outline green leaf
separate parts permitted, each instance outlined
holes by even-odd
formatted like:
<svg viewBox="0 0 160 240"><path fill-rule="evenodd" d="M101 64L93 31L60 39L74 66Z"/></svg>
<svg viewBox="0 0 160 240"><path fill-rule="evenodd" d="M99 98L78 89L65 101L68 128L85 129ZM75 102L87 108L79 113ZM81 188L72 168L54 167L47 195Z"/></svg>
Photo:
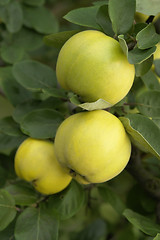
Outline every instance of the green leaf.
<svg viewBox="0 0 160 240"><path fill-rule="evenodd" d="M156 33L156 30L153 24L154 23L151 23L148 25L138 33L136 37L137 43L137 45L139 49L145 49L150 48L156 45L160 40L160 35Z"/></svg>
<svg viewBox="0 0 160 240"><path fill-rule="evenodd" d="M105 221L101 219L97 219L95 220L86 227L81 232L77 234L75 238L72 239L74 240L97 240L106 239L107 231L107 227Z"/></svg>
<svg viewBox="0 0 160 240"><path fill-rule="evenodd" d="M77 33L81 31L79 30L73 30L71 31L66 31L52 34L44 37L44 41L46 45L55 47L57 48L61 48L67 40Z"/></svg>
<svg viewBox="0 0 160 240"><path fill-rule="evenodd" d="M81 185L77 183L78 182L72 180L71 184L63 191L55 195L50 197L47 203L47 206L49 210L54 216L60 220L65 220L70 218L78 212L82 206L84 202L85 198L85 194L84 190Z"/></svg>
<svg viewBox="0 0 160 240"><path fill-rule="evenodd" d="M100 6L104 5L108 5L108 1L110 0L101 0L93 2L93 5L97 5Z"/></svg>
<svg viewBox="0 0 160 240"><path fill-rule="evenodd" d="M160 240L160 235L159 232L153 240Z"/></svg>
<svg viewBox="0 0 160 240"><path fill-rule="evenodd" d="M153 55L141 63L139 64L135 64L135 68L136 74L137 77L145 75L150 69L152 65L153 61Z"/></svg>
<svg viewBox="0 0 160 240"><path fill-rule="evenodd" d="M112 189L105 185L104 187L104 185L100 186L102 185L98 186L98 190L104 201L108 203L121 215L122 213L125 209L126 208L125 205L120 198Z"/></svg>
<svg viewBox="0 0 160 240"><path fill-rule="evenodd" d="M144 216L137 213L129 209L126 209L123 214L131 224L133 224L135 227L139 229L143 232L151 236L154 236L158 233L156 232L160 232L160 226L157 224L153 222L149 218L145 217Z"/></svg>
<svg viewBox="0 0 160 240"><path fill-rule="evenodd" d="M131 28L133 24L135 11L136 7L136 1L134 0L120 0L122 1L116 0L110 0L109 3L109 14L112 24L113 29L116 35L120 34L124 34L128 32Z"/></svg>
<svg viewBox="0 0 160 240"><path fill-rule="evenodd" d="M112 27L111 21L109 17L108 10L108 6L106 5L104 5L100 7L97 13L96 20L98 24L103 30L103 32L112 37L114 36L114 33Z"/></svg>
<svg viewBox="0 0 160 240"><path fill-rule="evenodd" d="M12 73L12 67L2 67L4 68L0 68L0 85L4 93L8 99L13 105L14 106L21 103L22 102L26 101L33 98L33 97L32 93L27 90L18 83L15 79Z"/></svg>
<svg viewBox="0 0 160 240"><path fill-rule="evenodd" d="M9 154L18 147L25 139L25 137L16 137L5 135L7 134L0 133L0 153L7 155L11 155Z"/></svg>
<svg viewBox="0 0 160 240"><path fill-rule="evenodd" d="M44 109L42 110L36 110L31 112L27 115L25 116L20 125L21 127L22 132L29 136L33 138L37 138L44 139L51 138L55 137L56 131L62 121L64 120L63 115L58 112L54 110L48 109Z"/></svg>
<svg viewBox="0 0 160 240"><path fill-rule="evenodd" d="M47 210L41 207L39 208L33 208L29 207L24 210L19 216L16 223L15 230L15 236L16 240L43 240L58 240L58 229L59 225L57 221L53 218Z"/></svg>
<svg viewBox="0 0 160 240"><path fill-rule="evenodd" d="M155 71L159 77L160 75L160 59L158 59L154 61L155 69Z"/></svg>
<svg viewBox="0 0 160 240"><path fill-rule="evenodd" d="M19 126L12 118L13 117L6 117L2 119L0 119L0 133L3 133L7 135L12 136L18 137L19 136L23 136L22 132L20 131Z"/></svg>
<svg viewBox="0 0 160 240"><path fill-rule="evenodd" d="M118 38L120 45L125 55L128 57L128 47L126 42L124 38L124 35L119 35Z"/></svg>
<svg viewBox="0 0 160 240"><path fill-rule="evenodd" d="M153 72L154 71L149 70L151 71L148 71L145 75L141 76L141 78L147 88L153 90L160 90L160 85L158 80Z"/></svg>
<svg viewBox="0 0 160 240"><path fill-rule="evenodd" d="M20 123L26 115L34 110L43 109L49 109L53 110L54 109L59 111L60 108L63 107L64 103L59 99L56 98L56 99L52 97L53 98L49 98L46 100L42 101L32 100L25 102L22 103L16 106L15 111L13 113L13 117L16 122Z"/></svg>
<svg viewBox="0 0 160 240"><path fill-rule="evenodd" d="M0 239L5 240L15 240L13 239L14 235L14 230L15 224L15 220L11 222L7 227L8 228L6 228L2 231L0 231Z"/></svg>
<svg viewBox="0 0 160 240"><path fill-rule="evenodd" d="M79 8L71 11L64 16L64 20L65 19L68 21L81 26L90 27L99 30L101 30L100 26L96 23L96 19L97 13L99 9L99 6L93 6L91 7Z"/></svg>
<svg viewBox="0 0 160 240"><path fill-rule="evenodd" d="M136 0L136 11L147 15L157 15L159 13L160 5L160 1L158 0Z"/></svg>
<svg viewBox="0 0 160 240"><path fill-rule="evenodd" d="M9 116L13 113L14 108L13 107L6 98L5 98L1 96L0 97L0 110L1 108L0 115L0 119L4 117Z"/></svg>
<svg viewBox="0 0 160 240"><path fill-rule="evenodd" d="M12 222L16 215L16 211L15 202L11 195L6 191L2 189L0 191L0 231L2 231L4 229Z"/></svg>
<svg viewBox="0 0 160 240"><path fill-rule="evenodd" d="M27 6L24 6L23 8L24 20L24 24L26 27L35 29L38 32L43 34L47 34L54 33L58 31L58 22L53 13L43 6L35 8Z"/></svg>
<svg viewBox="0 0 160 240"><path fill-rule="evenodd" d="M1 0L0 3L1 6L8 4L10 1L11 0Z"/></svg>
<svg viewBox="0 0 160 240"><path fill-rule="evenodd" d="M35 190L34 190L30 184L23 182L17 182L16 184L12 184L5 187L5 190L11 194L15 201L16 205L24 206L28 206L35 203L38 199L38 195Z"/></svg>
<svg viewBox="0 0 160 240"><path fill-rule="evenodd" d="M136 100L138 104L137 107L142 114L147 116L150 117L160 117L160 91L157 91L149 90L144 92L139 95L138 96Z"/></svg>
<svg viewBox="0 0 160 240"><path fill-rule="evenodd" d="M7 177L8 169L6 170L2 167L0 165L0 187L1 189L4 185L6 181L8 176Z"/></svg>
<svg viewBox="0 0 160 240"><path fill-rule="evenodd" d="M34 50L42 46L43 42L42 39L42 35L39 34L34 31L30 30L31 29L22 28L20 31L11 35L8 33L6 33L3 41L1 45L1 56L5 62L14 63L23 59L27 58L29 57L25 54L29 51Z"/></svg>
<svg viewBox="0 0 160 240"><path fill-rule="evenodd" d="M48 88L41 90L49 96L55 97L56 98L60 98L67 99L67 94L65 90L57 88Z"/></svg>
<svg viewBox="0 0 160 240"><path fill-rule="evenodd" d="M23 13L20 5L17 1L13 1L13 0L4 6L0 8L0 17L2 20L6 25L8 31L12 33L18 32L22 26L23 22Z"/></svg>
<svg viewBox="0 0 160 240"><path fill-rule="evenodd" d="M73 94L72 93L70 98L69 96L71 103L72 103L77 106L82 108L83 109L90 111L100 109L104 109L112 106L113 105L108 102L102 99L98 99L97 101L93 102L80 103L80 102L77 95Z"/></svg>
<svg viewBox="0 0 160 240"><path fill-rule="evenodd" d="M38 91L39 91L44 88L51 88L56 86L56 75L54 71L49 67L48 66L36 61L30 60L25 60L27 61L23 61L16 63L13 67L13 74L17 81L19 83L24 87L27 89Z"/></svg>
<svg viewBox="0 0 160 240"><path fill-rule="evenodd" d="M133 143L142 150L148 152L152 153L154 155L159 159L160 159L160 147L159 143L160 135L160 130L156 124L154 124L154 122L148 118L139 114L128 114L124 117L120 117L120 119L122 122Z"/></svg>
<svg viewBox="0 0 160 240"><path fill-rule="evenodd" d="M151 57L156 50L156 49L155 45L154 47L144 50L138 49L136 46L133 50L129 51L128 55L128 59L131 64L136 64L141 63L147 59Z"/></svg>
<svg viewBox="0 0 160 240"><path fill-rule="evenodd" d="M34 7L41 6L45 3L45 0L22 0L23 3L30 6L36 6Z"/></svg>

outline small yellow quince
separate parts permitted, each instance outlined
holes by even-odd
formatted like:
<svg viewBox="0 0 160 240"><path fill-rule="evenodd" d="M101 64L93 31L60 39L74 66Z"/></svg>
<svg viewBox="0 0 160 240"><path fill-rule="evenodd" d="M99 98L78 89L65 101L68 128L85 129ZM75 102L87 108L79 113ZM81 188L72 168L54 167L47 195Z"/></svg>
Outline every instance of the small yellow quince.
<svg viewBox="0 0 160 240"><path fill-rule="evenodd" d="M20 145L16 153L15 158L15 170L17 175L21 178L32 183L36 190L43 194L53 194L59 192L68 186L71 180L71 176L66 173L64 169L60 165L57 160L55 156L54 149L54 145L52 142L45 140L40 140L36 139L28 138Z"/></svg>
<svg viewBox="0 0 160 240"><path fill-rule="evenodd" d="M95 183L99 183L104 182L116 176L124 169L128 162L130 157L131 151L131 143L129 138L120 120L112 114L104 110L97 110L89 112L83 112L75 114L65 119L58 129L55 139L55 152L57 159L61 164L62 166L66 168L69 174L73 177L79 182L84 184Z"/></svg>

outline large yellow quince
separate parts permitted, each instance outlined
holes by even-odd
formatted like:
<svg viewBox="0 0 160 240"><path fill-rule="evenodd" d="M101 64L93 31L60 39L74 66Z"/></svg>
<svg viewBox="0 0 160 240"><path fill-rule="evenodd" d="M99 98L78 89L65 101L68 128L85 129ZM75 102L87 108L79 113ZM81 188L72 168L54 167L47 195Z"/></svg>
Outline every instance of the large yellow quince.
<svg viewBox="0 0 160 240"><path fill-rule="evenodd" d="M36 139L28 138L19 147L15 156L15 170L17 175L21 178L32 183L36 190L43 194L53 194L59 192L68 186L72 178L68 175L58 162L55 156L54 149L54 145L52 142L45 140L40 140Z"/></svg>
<svg viewBox="0 0 160 240"><path fill-rule="evenodd" d="M128 162L130 157L131 151L131 145L130 141L120 120L116 117L110 113L104 110L96 110L89 112L83 112L75 114L67 118L60 126L56 134L55 141L55 152L57 159L68 172L73 177L79 182L84 184L95 183L99 183L104 182L116 176L124 169Z"/></svg>
<svg viewBox="0 0 160 240"><path fill-rule="evenodd" d="M59 84L65 89L73 92L80 96L83 101L89 102L93 102L99 99L102 99L113 105L123 99L129 91L133 83L135 73L134 66L129 63L118 42L114 39L110 37L99 31L93 30L86 30L74 35L65 43L60 52L58 57L56 69L57 77Z"/></svg>

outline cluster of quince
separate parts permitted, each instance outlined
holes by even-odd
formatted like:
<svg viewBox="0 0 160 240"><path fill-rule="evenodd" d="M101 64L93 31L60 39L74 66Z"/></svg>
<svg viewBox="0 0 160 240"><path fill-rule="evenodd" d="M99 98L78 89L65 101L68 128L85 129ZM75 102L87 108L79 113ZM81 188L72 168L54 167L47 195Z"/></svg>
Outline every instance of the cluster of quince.
<svg viewBox="0 0 160 240"><path fill-rule="evenodd" d="M34 187L40 192L44 194L54 194L64 189L70 182L73 177L82 184L99 183L104 182L118 175L125 167L129 160L131 152L131 142L121 122L117 117L105 110L94 110L92 111L85 111L74 114L69 117L62 122L57 131L54 143L47 140L41 140L29 138L24 141L18 149L15 158L15 168L17 175L21 178L33 183ZM62 48L58 56L56 72L58 81L62 88L75 93L85 102L93 102L102 99L111 107L125 97L129 91L133 83L135 74L134 66L129 63L118 42L112 38L99 31L93 30L87 30L76 34L67 41Z"/></svg>

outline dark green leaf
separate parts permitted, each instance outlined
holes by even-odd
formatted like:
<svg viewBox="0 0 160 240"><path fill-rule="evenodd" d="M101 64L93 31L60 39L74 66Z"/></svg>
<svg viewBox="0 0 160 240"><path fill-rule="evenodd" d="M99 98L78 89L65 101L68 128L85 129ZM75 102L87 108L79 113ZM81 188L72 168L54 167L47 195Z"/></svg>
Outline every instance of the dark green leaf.
<svg viewBox="0 0 160 240"><path fill-rule="evenodd" d="M2 133L0 133L0 153L2 153L6 155L10 155L11 152L17 148L20 144L21 143L25 140L25 137L14 137L6 135Z"/></svg>
<svg viewBox="0 0 160 240"><path fill-rule="evenodd" d="M124 35L119 35L118 38L120 45L125 55L128 57L128 47L126 42L124 38Z"/></svg>
<svg viewBox="0 0 160 240"><path fill-rule="evenodd" d="M43 45L42 36L34 31L24 28L23 28L18 32L16 33L11 35L9 34L5 34L4 41L2 42L1 51L1 56L5 62L14 63L23 59L28 58L29 58L26 54L27 51L34 50L38 48Z"/></svg>
<svg viewBox="0 0 160 240"><path fill-rule="evenodd" d="M79 233L77 234L76 238L73 238L73 240L97 240L106 239L107 231L107 227L105 221L101 219L96 219L83 230Z"/></svg>
<svg viewBox="0 0 160 240"><path fill-rule="evenodd" d="M156 47L155 46L146 50L142 50L137 48L136 46L133 50L129 51L128 55L128 59L131 64L134 64L141 63L147 59L151 57L156 50Z"/></svg>
<svg viewBox="0 0 160 240"><path fill-rule="evenodd" d="M101 6L106 4L107 5L108 5L108 1L110 0L101 0L93 2L93 5L96 5Z"/></svg>
<svg viewBox="0 0 160 240"><path fill-rule="evenodd" d="M148 89L155 90L160 90L160 85L158 80L153 72L154 71L149 70L151 71L148 71L145 75L141 76L141 78L143 81L145 85Z"/></svg>
<svg viewBox="0 0 160 240"><path fill-rule="evenodd" d="M48 88L41 90L49 96L51 96L57 98L62 98L67 99L67 95L65 91L65 90L57 88Z"/></svg>
<svg viewBox="0 0 160 240"><path fill-rule="evenodd" d="M18 137L19 136L23 136L23 135L19 128L19 125L15 122L14 121L12 118L13 117L5 117L7 118L0 119L0 133L3 133L7 135L12 136Z"/></svg>
<svg viewBox="0 0 160 240"><path fill-rule="evenodd" d="M49 67L46 65L42 64L42 63L31 60L27 60L25 61L19 62L14 65L13 70L13 74L17 81L24 87L31 90L36 90L38 91L44 88L51 88L56 86L56 75L54 71Z"/></svg>
<svg viewBox="0 0 160 240"><path fill-rule="evenodd" d="M0 17L2 20L6 25L8 31L12 33L18 32L22 26L23 22L23 13L20 5L19 2L11 0L13 1L10 2L6 5L0 8Z"/></svg>
<svg viewBox="0 0 160 240"><path fill-rule="evenodd" d="M148 152L152 153L154 155L159 159L160 159L160 147L159 143L160 135L160 130L156 124L153 121L146 117L139 114L128 114L124 117L120 117L120 119L122 122L133 143L142 150Z"/></svg>
<svg viewBox="0 0 160 240"><path fill-rule="evenodd" d="M150 48L156 45L160 40L160 35L156 33L156 31L154 26L152 23L148 25L138 33L136 37L137 43L138 48L141 49L145 49Z"/></svg>
<svg viewBox="0 0 160 240"><path fill-rule="evenodd" d="M46 211L46 209L40 208L34 208L28 207L30 208L25 209L22 214L18 217L15 228L15 236L16 240L58 240L58 229L59 225L57 221L51 216L49 212Z"/></svg>
<svg viewBox="0 0 160 240"><path fill-rule="evenodd" d="M136 11L147 15L157 15L159 13L160 5L160 1L158 0L136 0Z"/></svg>
<svg viewBox="0 0 160 240"><path fill-rule="evenodd" d="M5 190L9 192L11 194L15 201L16 205L27 206L31 205L32 204L36 203L38 196L34 189L33 189L29 183L21 182L17 182L16 184L12 184L5 187Z"/></svg>
<svg viewBox="0 0 160 240"><path fill-rule="evenodd" d="M145 217L144 216L137 213L129 209L126 209L123 214L128 220L131 223L137 228L144 232L145 233L151 236L154 236L158 233L156 232L160 232L160 226L157 224L153 222L149 218Z"/></svg>
<svg viewBox="0 0 160 240"><path fill-rule="evenodd" d="M8 4L10 1L11 0L1 0L0 3L1 6Z"/></svg>
<svg viewBox="0 0 160 240"><path fill-rule="evenodd" d="M160 75L160 59L158 59L154 61L155 69L155 71L159 77Z"/></svg>
<svg viewBox="0 0 160 240"><path fill-rule="evenodd" d="M54 110L52 109L59 110L62 106L63 108L64 103L60 100L56 98L56 99L52 97L53 98L48 98L47 100L41 101L33 100L25 102L24 102L20 104L16 107L14 112L13 113L13 117L16 122L20 123L26 115L34 110L43 109L49 109Z"/></svg>
<svg viewBox="0 0 160 240"><path fill-rule="evenodd" d="M141 63L139 64L135 64L135 68L136 74L137 77L145 75L150 69L152 65L153 61L153 55Z"/></svg>
<svg viewBox="0 0 160 240"><path fill-rule="evenodd" d="M8 99L14 106L20 103L33 98L33 97L32 93L27 90L18 83L15 79L12 73L12 67L2 67L4 68L0 68L0 84L2 89L4 93Z"/></svg>
<svg viewBox="0 0 160 240"><path fill-rule="evenodd" d="M26 5L33 6L42 6L45 2L45 0L22 0L22 2L26 4Z"/></svg>
<svg viewBox="0 0 160 240"><path fill-rule="evenodd" d="M4 185L6 181L8 176L7 175L8 168L7 171L2 167L0 165L0 187L1 189Z"/></svg>
<svg viewBox="0 0 160 240"><path fill-rule="evenodd" d="M56 111L54 110L44 109L42 110L36 110L31 112L27 115L25 116L20 125L21 127L22 132L28 135L33 138L37 138L44 139L51 138L55 137L55 134L58 127L63 120L64 120L63 115Z"/></svg>
<svg viewBox="0 0 160 240"><path fill-rule="evenodd" d="M58 31L58 22L53 13L46 8L44 7L39 7L35 8L27 6L25 6L23 7L24 21L24 25L30 28L32 28L36 30L38 32L46 34L54 33Z"/></svg>
<svg viewBox="0 0 160 240"><path fill-rule="evenodd" d="M96 19L97 13L99 9L99 6L93 6L91 7L79 8L71 11L64 16L65 19L68 20L68 21L81 26L90 27L96 29L101 30L100 26L96 23Z"/></svg>
<svg viewBox="0 0 160 240"><path fill-rule="evenodd" d="M153 240L160 240L160 235L159 232Z"/></svg>
<svg viewBox="0 0 160 240"><path fill-rule="evenodd" d="M121 34L127 33L131 28L133 24L135 11L136 7L136 1L134 0L120 0L122 1L116 0L110 0L109 3L109 14L112 24L113 29L116 35Z"/></svg>
<svg viewBox="0 0 160 240"><path fill-rule="evenodd" d="M73 30L71 31L66 31L52 34L44 37L44 41L46 45L55 47L57 48L61 48L67 40L77 33L81 31L79 30Z"/></svg>
<svg viewBox="0 0 160 240"><path fill-rule="evenodd" d="M157 91L149 90L142 93L143 94L138 95L137 100L138 105L137 106L139 110L142 114L147 116L150 117L160 117L160 91Z"/></svg>
<svg viewBox="0 0 160 240"><path fill-rule="evenodd" d="M76 182L77 181L72 181L70 185L63 191L58 194L54 195L54 196L49 198L48 204L48 208L51 213L57 218L60 220L64 220L70 218L78 212L82 206L84 202L85 198L85 194L84 190L81 185Z"/></svg>
<svg viewBox="0 0 160 240"><path fill-rule="evenodd" d="M14 238L14 234L15 220L13 221L9 224L7 228L6 228L2 231L0 231L0 239L3 240L16 240Z"/></svg>
<svg viewBox="0 0 160 240"><path fill-rule="evenodd" d="M104 185L100 186L99 185L98 190L104 201L108 203L120 214L122 214L122 213L125 209L126 208L125 205L117 194L110 188L106 186L102 186Z"/></svg>
<svg viewBox="0 0 160 240"><path fill-rule="evenodd" d="M99 25L103 30L103 32L112 37L114 36L114 32L113 31L111 22L109 17L108 10L108 6L106 5L104 5L100 7L97 13L96 19L98 24L99 24Z"/></svg>
<svg viewBox="0 0 160 240"><path fill-rule="evenodd" d="M2 231L4 229L12 222L16 215L16 211L15 202L11 195L6 191L2 189L1 191L0 189L0 231Z"/></svg>
<svg viewBox="0 0 160 240"><path fill-rule="evenodd" d="M14 108L13 107L6 98L5 98L1 96L0 97L0 110L1 108L0 115L0 119L7 116L11 116L13 112Z"/></svg>

